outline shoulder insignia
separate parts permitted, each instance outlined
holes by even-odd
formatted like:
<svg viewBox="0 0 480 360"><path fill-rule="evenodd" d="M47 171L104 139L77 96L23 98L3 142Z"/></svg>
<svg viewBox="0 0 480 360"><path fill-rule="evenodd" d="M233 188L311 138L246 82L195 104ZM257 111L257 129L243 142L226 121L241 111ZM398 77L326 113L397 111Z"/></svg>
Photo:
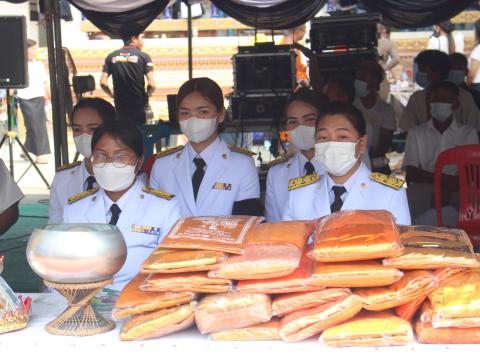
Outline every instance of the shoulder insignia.
<svg viewBox="0 0 480 360"><path fill-rule="evenodd" d="M405 180L404 180L390 176L381 173L375 172L371 174L370 179L376 182L394 189L399 190L401 189L405 182Z"/></svg>
<svg viewBox="0 0 480 360"><path fill-rule="evenodd" d="M167 200L171 200L175 195L155 189L148 187L143 187L142 191L143 190L146 193L152 194L153 195Z"/></svg>
<svg viewBox="0 0 480 360"><path fill-rule="evenodd" d="M250 156L254 156L258 154L247 149L242 148L234 146L235 145L228 145L228 148L233 152L239 153Z"/></svg>
<svg viewBox="0 0 480 360"><path fill-rule="evenodd" d="M321 177L322 176L316 173L312 173L314 174L307 175L303 177L301 177L290 179L289 183L288 188L289 191L313 184L319 181Z"/></svg>
<svg viewBox="0 0 480 360"><path fill-rule="evenodd" d="M95 193L100 189L97 188L93 188L93 189L82 192L73 196L68 199L68 204L72 204L86 197Z"/></svg>
<svg viewBox="0 0 480 360"><path fill-rule="evenodd" d="M289 161L294 155L294 153L289 153L291 154L286 154L279 157L273 160L267 164L267 167L270 168L276 165Z"/></svg>
<svg viewBox="0 0 480 360"><path fill-rule="evenodd" d="M181 145L179 146L178 146L166 149L155 154L154 153L154 157L158 159L159 158L172 154L173 154L183 149L184 147L185 146Z"/></svg>
<svg viewBox="0 0 480 360"><path fill-rule="evenodd" d="M69 169L73 168L81 164L83 162L79 161L76 161L76 162L68 164L66 164L57 168L56 171L58 172Z"/></svg>

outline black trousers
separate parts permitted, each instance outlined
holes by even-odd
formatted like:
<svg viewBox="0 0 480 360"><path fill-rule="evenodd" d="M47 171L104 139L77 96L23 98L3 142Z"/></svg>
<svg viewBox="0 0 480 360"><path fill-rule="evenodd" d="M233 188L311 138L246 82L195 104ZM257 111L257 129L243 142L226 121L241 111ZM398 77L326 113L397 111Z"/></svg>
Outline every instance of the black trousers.
<svg viewBox="0 0 480 360"><path fill-rule="evenodd" d="M115 103L116 112L118 120L123 121L128 121L132 122L137 125L145 124L146 120L145 105L133 104L123 104Z"/></svg>
<svg viewBox="0 0 480 360"><path fill-rule="evenodd" d="M27 150L36 156L50 154L50 149L48 137L47 126L46 127L47 119L45 109L45 101L43 97L39 97L31 99L19 99L19 103L23 116L26 129L26 137L25 146Z"/></svg>

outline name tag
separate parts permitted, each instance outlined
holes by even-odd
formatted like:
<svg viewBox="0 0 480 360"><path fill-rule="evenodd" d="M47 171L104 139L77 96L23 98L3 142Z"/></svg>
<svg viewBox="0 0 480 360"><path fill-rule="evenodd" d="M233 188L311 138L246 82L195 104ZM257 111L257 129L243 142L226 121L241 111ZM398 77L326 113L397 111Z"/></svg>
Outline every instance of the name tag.
<svg viewBox="0 0 480 360"><path fill-rule="evenodd" d="M231 191L232 184L217 182L213 185L212 189L223 190L227 191Z"/></svg>
<svg viewBox="0 0 480 360"><path fill-rule="evenodd" d="M131 231L134 232L146 234L151 235L160 235L160 228L153 227L149 226L138 225L132 224Z"/></svg>

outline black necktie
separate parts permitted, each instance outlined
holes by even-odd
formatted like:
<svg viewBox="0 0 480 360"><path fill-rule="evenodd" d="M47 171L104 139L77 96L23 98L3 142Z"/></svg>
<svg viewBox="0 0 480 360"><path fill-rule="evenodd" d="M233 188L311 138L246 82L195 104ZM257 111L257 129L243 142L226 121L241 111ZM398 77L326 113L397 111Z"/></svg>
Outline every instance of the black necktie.
<svg viewBox="0 0 480 360"><path fill-rule="evenodd" d="M192 180L192 181L194 196L195 202L197 197L198 191L204 175L205 173L204 168L206 164L204 160L198 157L193 160L196 166L196 169L193 175Z"/></svg>
<svg viewBox="0 0 480 360"><path fill-rule="evenodd" d="M313 165L310 161L307 161L304 166L305 175L309 175L314 173L315 171L315 169Z"/></svg>
<svg viewBox="0 0 480 360"><path fill-rule="evenodd" d="M121 210L117 204L115 202L113 205L112 203L110 210L112 214L111 220L110 220L109 224L112 225L116 225L118 221Z"/></svg>
<svg viewBox="0 0 480 360"><path fill-rule="evenodd" d="M91 190L93 189L93 185L94 185L96 181L94 176L90 175L91 176L88 176L86 180L87 182L87 189L85 190Z"/></svg>
<svg viewBox="0 0 480 360"><path fill-rule="evenodd" d="M333 213L337 212L341 209L343 204L343 200L341 199L341 195L345 193L346 191L345 187L341 186L333 186L332 189L334 192L335 197L334 201L331 205L331 213Z"/></svg>

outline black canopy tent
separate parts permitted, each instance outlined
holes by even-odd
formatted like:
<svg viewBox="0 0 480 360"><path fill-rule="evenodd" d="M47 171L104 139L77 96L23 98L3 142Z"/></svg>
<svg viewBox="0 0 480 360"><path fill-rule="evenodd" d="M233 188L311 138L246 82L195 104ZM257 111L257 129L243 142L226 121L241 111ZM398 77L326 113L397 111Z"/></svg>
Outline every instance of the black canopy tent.
<svg viewBox="0 0 480 360"><path fill-rule="evenodd" d="M79 9L94 25L112 37L125 37L143 32L148 26L165 8L169 4L169 0L67 0ZM246 25L260 29L288 29L304 23L313 17L325 4L327 0L211 0L214 4L228 15ZM59 8L59 0L44 0L45 16L53 115L55 165L59 166L68 162L67 133L65 106L65 83ZM475 0L361 0L367 10L381 13L385 24L398 28L408 28L428 26L451 18L472 4ZM187 4L189 11L189 74L192 74L192 39L190 6L199 0L182 0ZM21 3L29 0L3 0L13 3Z"/></svg>

